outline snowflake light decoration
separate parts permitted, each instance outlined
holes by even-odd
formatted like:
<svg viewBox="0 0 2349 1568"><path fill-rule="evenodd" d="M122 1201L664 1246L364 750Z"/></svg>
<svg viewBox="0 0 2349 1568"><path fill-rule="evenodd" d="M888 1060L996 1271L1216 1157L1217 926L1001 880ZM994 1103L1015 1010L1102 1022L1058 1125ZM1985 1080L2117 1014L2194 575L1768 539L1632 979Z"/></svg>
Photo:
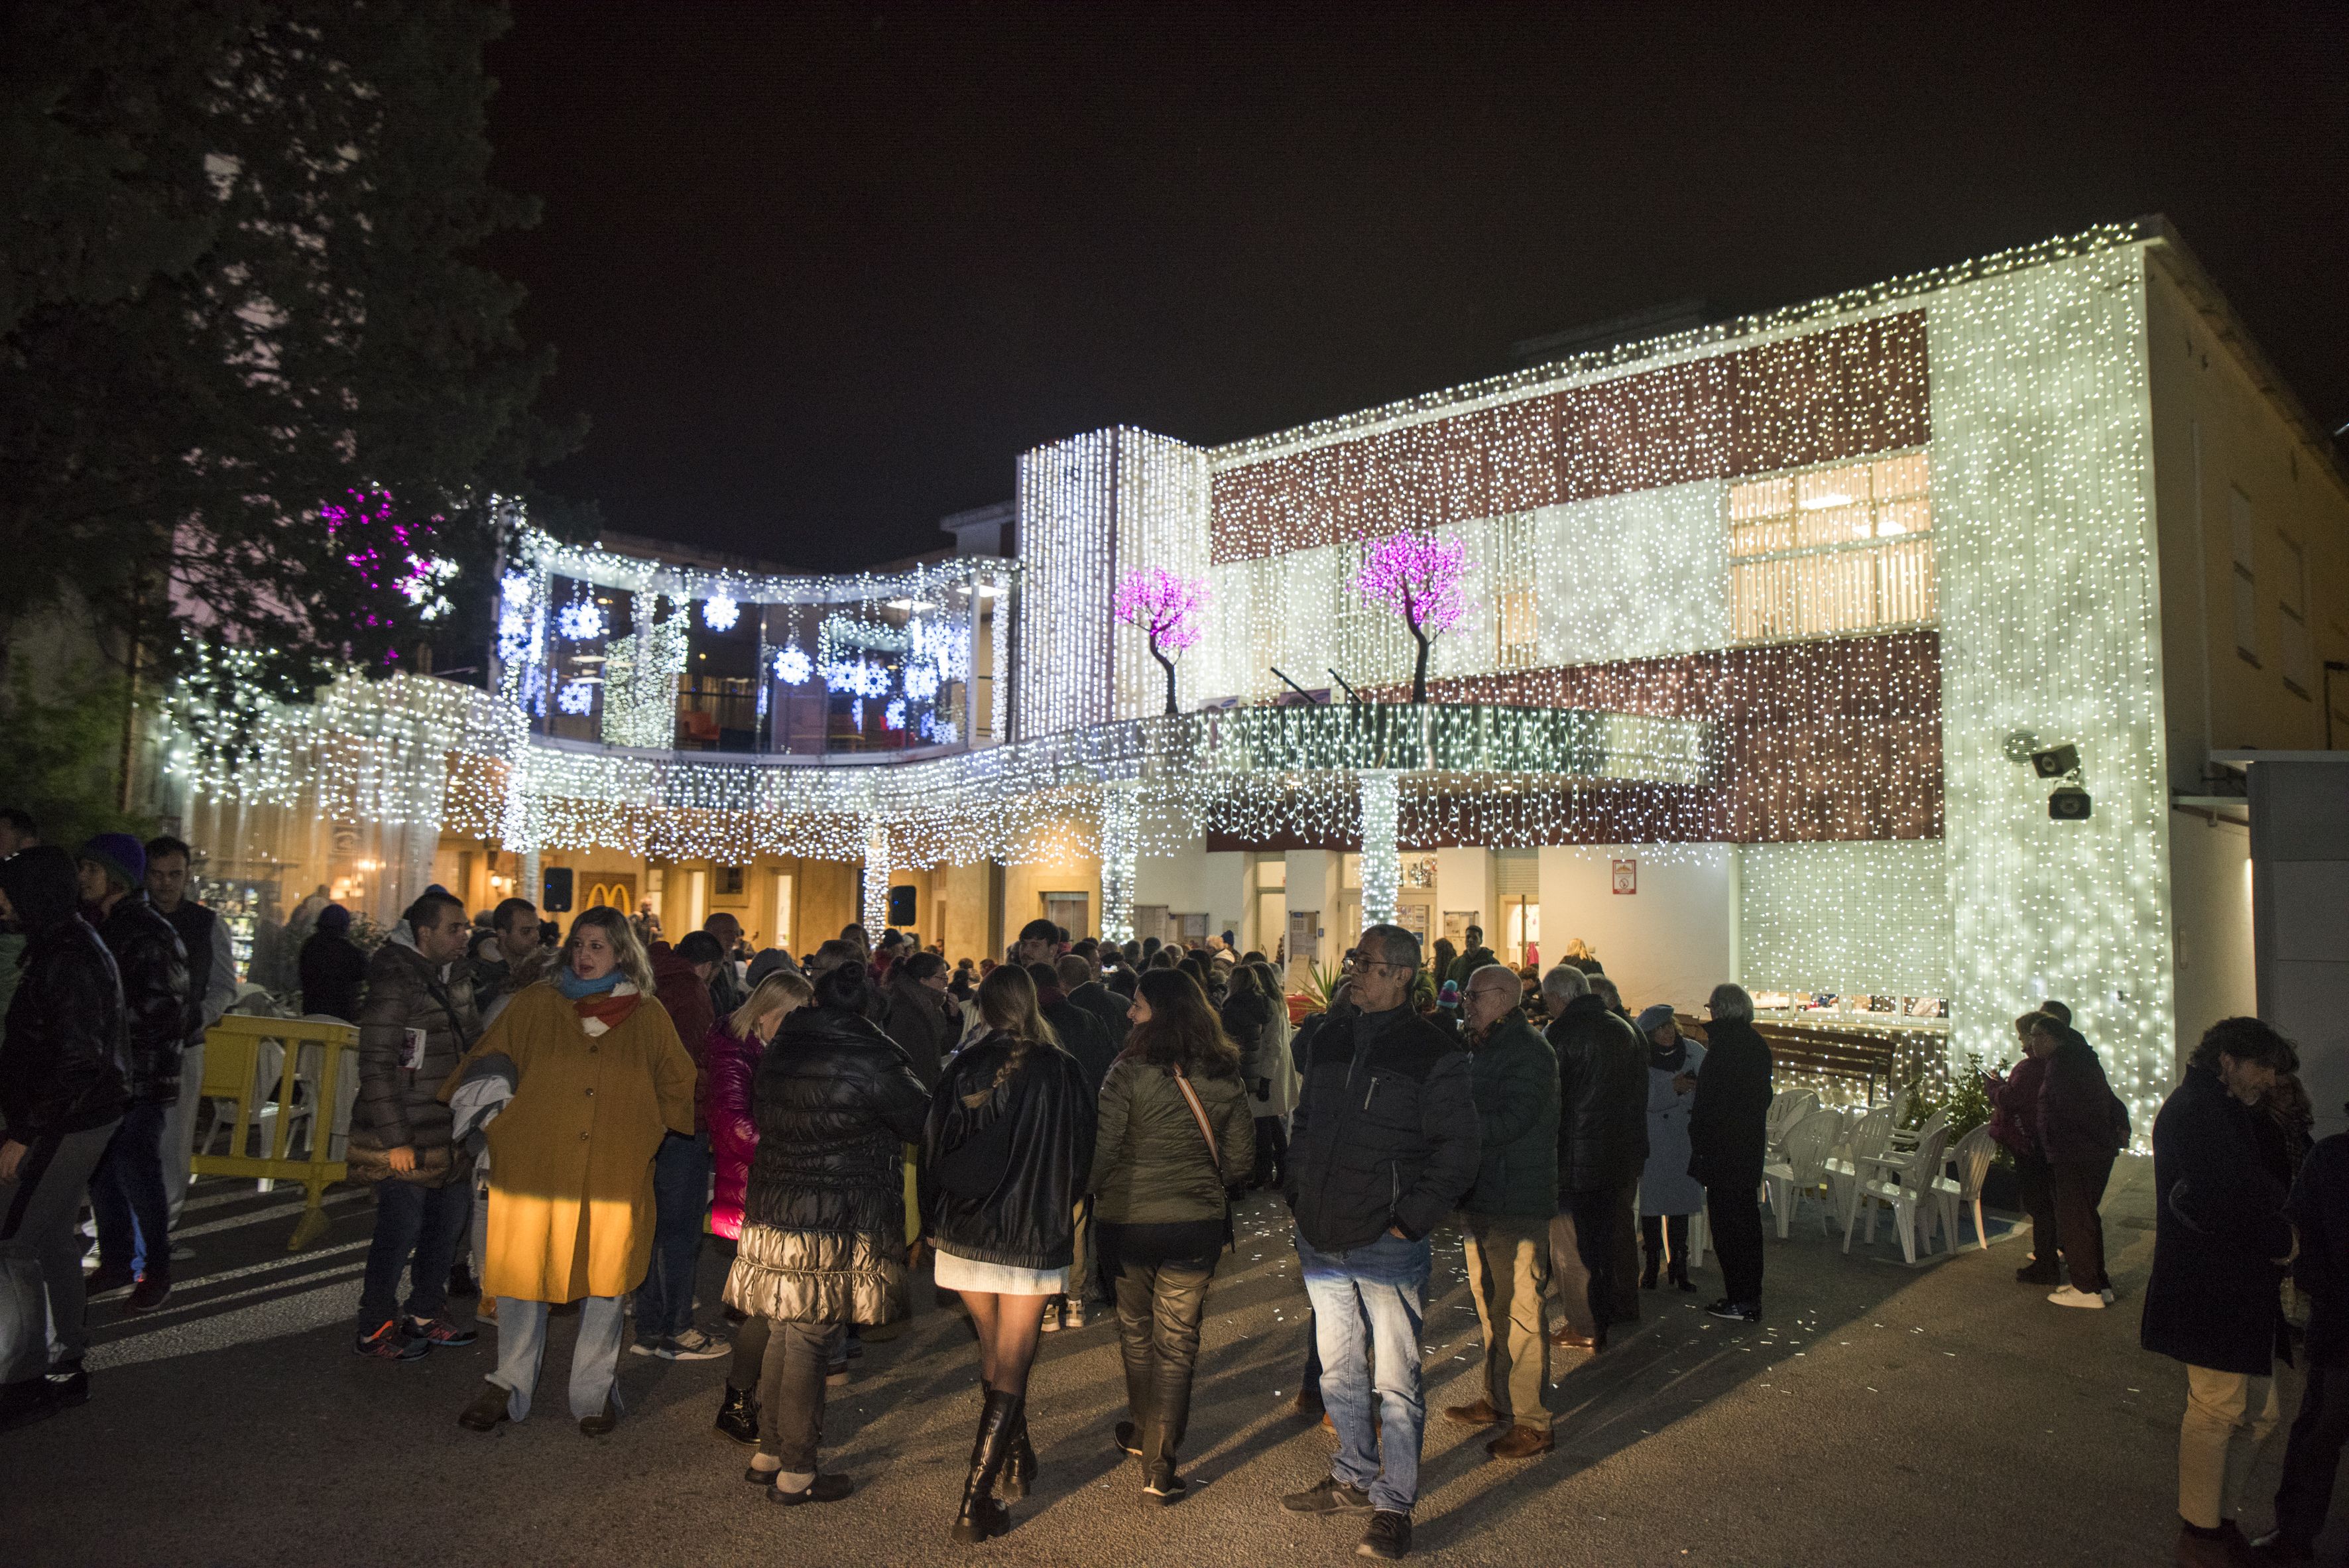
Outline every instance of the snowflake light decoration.
<svg viewBox="0 0 2349 1568"><path fill-rule="evenodd" d="M904 730L905 721L905 698L898 697L891 700L884 710L883 717L885 727L893 731Z"/></svg>
<svg viewBox="0 0 2349 1568"><path fill-rule="evenodd" d="M556 706L564 714L583 717L592 709L594 696L594 688L591 683L582 680L574 680L564 685L558 693Z"/></svg>
<svg viewBox="0 0 2349 1568"><path fill-rule="evenodd" d="M925 703L931 701L936 695L940 686L939 672L928 664L916 664L907 667L905 676L905 688L906 696L916 702Z"/></svg>
<svg viewBox="0 0 2349 1568"><path fill-rule="evenodd" d="M587 641L602 636L605 629L605 620L602 607L591 599L581 599L563 607L557 617L558 630L564 638L574 641Z"/></svg>
<svg viewBox="0 0 2349 1568"><path fill-rule="evenodd" d="M712 631L723 632L731 628L738 623L740 612L738 603L729 594L720 592L704 602L702 611L704 622Z"/></svg>
<svg viewBox="0 0 2349 1568"><path fill-rule="evenodd" d="M786 646L775 655L774 668L777 678L788 685L796 686L806 684L814 675L813 662L808 655L794 644Z"/></svg>

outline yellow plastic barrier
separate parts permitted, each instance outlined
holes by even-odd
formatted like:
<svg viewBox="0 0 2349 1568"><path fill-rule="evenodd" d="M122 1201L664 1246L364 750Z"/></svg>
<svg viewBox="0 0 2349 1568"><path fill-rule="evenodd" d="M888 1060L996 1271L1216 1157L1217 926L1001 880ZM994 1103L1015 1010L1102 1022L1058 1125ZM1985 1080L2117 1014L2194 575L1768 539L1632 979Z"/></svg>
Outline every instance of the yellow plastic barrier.
<svg viewBox="0 0 2349 1568"><path fill-rule="evenodd" d="M230 1015L207 1031L203 1097L234 1101L238 1110L228 1154L197 1153L191 1164L197 1174L291 1181L305 1187L308 1202L288 1242L288 1251L301 1251L314 1244L327 1226L322 1202L326 1189L346 1179L346 1162L326 1158L334 1136L337 1105L336 1082L347 1052L355 1052L358 1030L351 1025L329 1022ZM245 1155L248 1134L268 1099L256 1093L257 1065L263 1041L280 1041L285 1047L268 1153ZM295 1088L305 1044L320 1046L320 1067L308 1105L306 1151L301 1159L288 1153Z"/></svg>

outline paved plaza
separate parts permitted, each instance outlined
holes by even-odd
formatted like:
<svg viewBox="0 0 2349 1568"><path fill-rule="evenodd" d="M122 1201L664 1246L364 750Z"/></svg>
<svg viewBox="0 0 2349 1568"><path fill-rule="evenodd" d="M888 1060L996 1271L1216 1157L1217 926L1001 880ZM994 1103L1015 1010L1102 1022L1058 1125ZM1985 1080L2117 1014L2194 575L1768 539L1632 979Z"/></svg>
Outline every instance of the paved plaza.
<svg viewBox="0 0 2349 1568"><path fill-rule="evenodd" d="M1291 1413L1306 1320L1285 1210L1261 1195L1247 1204L1211 1300L1186 1465L1195 1490L1179 1507L1152 1508L1109 1438L1123 1390L1109 1319L1046 1339L1030 1393L1041 1480L1006 1538L975 1549L947 1541L978 1404L975 1354L958 1318L927 1308L895 1339L872 1344L826 1415L826 1463L853 1476L858 1493L839 1505L781 1511L740 1479L748 1453L710 1430L726 1365L622 1357L627 1418L611 1438L588 1439L564 1416L560 1378L570 1327L559 1319L538 1411L528 1423L477 1437L454 1421L493 1357L493 1337L404 1367L363 1361L347 1349L370 1213L364 1192L335 1193L328 1234L305 1253L284 1253L300 1194L207 1181L184 1223L183 1285L153 1320L125 1321L118 1302L97 1305L93 1403L0 1440L0 1484L15 1561L29 1563L435 1564L750 1563L1239 1565L1350 1561L1362 1520L1291 1518L1275 1500L1322 1474L1331 1439ZM1697 1309L1709 1296L1649 1292L1640 1332L1561 1368L1557 1451L1527 1463L1488 1462L1479 1433L1432 1420L1414 1556L1458 1563L1835 1565L2157 1563L2169 1557L2182 1369L2137 1349L2137 1307L2150 1256L2149 1162L2124 1158L2106 1209L2120 1301L2107 1313L2061 1312L2012 1280L2022 1238L1907 1267L1889 1236L1845 1257L1806 1211L1793 1240L1769 1243L1766 1321L1753 1328L1717 1322ZM1476 1326L1454 1235L1441 1235L1425 1341L1430 1409L1475 1397ZM706 1258L702 1299L714 1303L722 1275Z"/></svg>

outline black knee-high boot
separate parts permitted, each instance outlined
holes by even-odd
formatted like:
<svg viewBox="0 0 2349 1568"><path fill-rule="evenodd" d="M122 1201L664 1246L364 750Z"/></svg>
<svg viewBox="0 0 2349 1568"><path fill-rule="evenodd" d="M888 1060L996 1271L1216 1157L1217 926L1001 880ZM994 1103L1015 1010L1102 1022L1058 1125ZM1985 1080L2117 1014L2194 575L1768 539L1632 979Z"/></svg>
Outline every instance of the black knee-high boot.
<svg viewBox="0 0 2349 1568"><path fill-rule="evenodd" d="M990 1390L987 1392L974 1449L972 1464L951 1536L957 1542L979 1542L1006 1532L1010 1524L1008 1512L993 1495L993 1489L1012 1448L1012 1437L1024 1415L1024 1397Z"/></svg>
<svg viewBox="0 0 2349 1568"><path fill-rule="evenodd" d="M1030 1438L1023 1400L1015 1429L1010 1438L1010 1446L999 1481L1003 1497L1009 1500L1024 1499L1030 1491L1039 1465ZM992 1394L991 1386L982 1380L983 1394ZM973 1463L978 1460L975 1447Z"/></svg>

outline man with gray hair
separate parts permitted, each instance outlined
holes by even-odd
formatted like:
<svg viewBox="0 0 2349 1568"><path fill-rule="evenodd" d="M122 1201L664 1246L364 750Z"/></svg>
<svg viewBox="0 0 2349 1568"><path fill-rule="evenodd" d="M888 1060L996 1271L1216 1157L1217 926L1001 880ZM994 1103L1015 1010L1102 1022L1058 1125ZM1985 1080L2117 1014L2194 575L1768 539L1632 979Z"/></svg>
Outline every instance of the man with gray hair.
<svg viewBox="0 0 2349 1568"><path fill-rule="evenodd" d="M1613 1271L1630 1237L1616 1233L1630 1222L1630 1196L1647 1156L1645 1047L1634 1030L1591 990L1584 972L1563 964L1546 975L1543 987L1555 1015L1547 1033L1558 1064L1557 1212L1551 1232L1551 1283L1565 1321L1551 1337L1553 1345L1597 1352L1605 1346L1609 1321L1637 1317L1623 1312L1613 1289Z"/></svg>
<svg viewBox="0 0 2349 1568"><path fill-rule="evenodd" d="M1408 1553L1424 1418L1420 1337L1431 1264L1430 1233L1468 1194L1480 1171L1480 1134L1470 1063L1455 1039L1418 1016L1410 1004L1420 965L1418 939L1403 928L1380 923L1362 932L1351 980L1354 1010L1331 1014L1303 1047L1304 1084L1294 1117L1285 1194L1295 1216L1299 1256L1314 1312L1322 1400L1340 1445L1326 1479L1281 1501L1290 1512L1374 1511L1359 1553L1390 1561Z"/></svg>

